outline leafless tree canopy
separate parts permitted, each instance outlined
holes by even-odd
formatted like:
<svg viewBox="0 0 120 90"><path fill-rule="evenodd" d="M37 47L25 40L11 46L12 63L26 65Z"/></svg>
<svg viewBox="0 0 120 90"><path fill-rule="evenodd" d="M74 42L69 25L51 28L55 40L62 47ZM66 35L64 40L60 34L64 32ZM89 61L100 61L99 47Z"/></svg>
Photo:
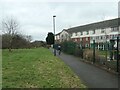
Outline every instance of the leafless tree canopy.
<svg viewBox="0 0 120 90"><path fill-rule="evenodd" d="M32 36L30 35L24 35L19 32L20 26L20 25L17 21L16 19L10 18L11 19L6 18L4 20L3 18L2 25L1 23L0 26L1 24L2 26L2 31L3 33L1 37L2 37L2 42L1 40L2 44L2 49L9 49L9 51L11 51L15 49L23 48L27 48L38 47L45 46L46 44L46 43L41 41L37 41L31 42L32 40Z"/></svg>
<svg viewBox="0 0 120 90"><path fill-rule="evenodd" d="M26 38L27 41L30 42L32 41L32 36L31 35L27 35Z"/></svg>
<svg viewBox="0 0 120 90"><path fill-rule="evenodd" d="M17 34L18 28L19 30L19 25L17 21L15 19L11 18L9 19L3 19L2 24L2 29L3 33L8 34L12 36L15 36L13 35Z"/></svg>
<svg viewBox="0 0 120 90"><path fill-rule="evenodd" d="M3 19L2 24L2 32L10 37L8 38L9 46L9 51L11 51L12 45L12 41L14 36L17 35L19 27L19 25L17 21L13 18L8 18L10 19L7 18L5 19Z"/></svg>

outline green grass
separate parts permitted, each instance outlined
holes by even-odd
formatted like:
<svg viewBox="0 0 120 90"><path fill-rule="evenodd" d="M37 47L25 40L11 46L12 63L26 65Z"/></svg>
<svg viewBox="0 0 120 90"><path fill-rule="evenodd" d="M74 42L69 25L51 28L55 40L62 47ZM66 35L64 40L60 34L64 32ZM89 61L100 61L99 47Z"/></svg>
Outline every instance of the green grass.
<svg viewBox="0 0 120 90"><path fill-rule="evenodd" d="M85 88L86 86L82 84L80 80L72 71L69 67L65 65L63 61L62 61L58 58L54 56L53 55L48 49L42 48L37 48L35 49L16 49L12 51L14 52L8 52L8 50L3 50L2 61L2 74L3 72L2 81L2 87L5 88L42 88L79 88Z"/></svg>
<svg viewBox="0 0 120 90"><path fill-rule="evenodd" d="M100 55L105 56L106 55L106 51L98 50L99 54ZM109 56L109 51L107 51L107 56Z"/></svg>

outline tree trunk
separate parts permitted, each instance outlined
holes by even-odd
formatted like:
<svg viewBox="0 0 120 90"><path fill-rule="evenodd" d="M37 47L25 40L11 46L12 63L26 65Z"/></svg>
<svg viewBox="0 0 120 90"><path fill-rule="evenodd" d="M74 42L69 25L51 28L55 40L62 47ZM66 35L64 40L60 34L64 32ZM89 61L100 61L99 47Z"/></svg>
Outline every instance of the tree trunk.
<svg viewBox="0 0 120 90"><path fill-rule="evenodd" d="M12 50L9 46L9 52L12 52Z"/></svg>
<svg viewBox="0 0 120 90"><path fill-rule="evenodd" d="M9 44L9 52L12 52L12 39L11 37Z"/></svg>

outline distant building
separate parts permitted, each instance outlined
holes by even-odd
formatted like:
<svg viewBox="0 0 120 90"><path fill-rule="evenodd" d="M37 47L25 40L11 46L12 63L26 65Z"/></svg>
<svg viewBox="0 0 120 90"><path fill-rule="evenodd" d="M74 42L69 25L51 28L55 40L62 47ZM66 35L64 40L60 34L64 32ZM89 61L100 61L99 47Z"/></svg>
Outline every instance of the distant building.
<svg viewBox="0 0 120 90"><path fill-rule="evenodd" d="M61 33L56 34L56 38L55 38L57 42L59 41L60 42L69 41L71 37L70 38L70 34L68 30L64 29L60 32Z"/></svg>
<svg viewBox="0 0 120 90"><path fill-rule="evenodd" d="M55 39L60 42L71 40L80 44L80 46L87 47L91 48L93 44L93 40L95 40L96 44L96 48L99 49L100 49L104 50L105 48L105 42L110 42L111 39L116 40L117 36L119 35L120 38L120 23L118 19L118 18L114 19L98 22L89 24L80 26L67 29L61 30L63 31L56 35L57 38Z"/></svg>

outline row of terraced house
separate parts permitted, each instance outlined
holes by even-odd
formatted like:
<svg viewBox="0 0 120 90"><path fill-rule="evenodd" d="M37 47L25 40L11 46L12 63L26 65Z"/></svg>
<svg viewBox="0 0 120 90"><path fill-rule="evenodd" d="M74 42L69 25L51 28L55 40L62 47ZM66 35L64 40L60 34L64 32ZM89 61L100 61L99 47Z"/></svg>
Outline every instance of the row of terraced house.
<svg viewBox="0 0 120 90"><path fill-rule="evenodd" d="M116 46L116 41L118 35L120 38L120 28L119 21L118 19L120 18L114 18L116 19L107 20L99 22L89 24L75 27L70 28L66 29L63 29L60 33L56 34L55 39L57 43L71 40L78 43L80 46L81 47L87 47L91 48L93 44L93 40L95 40L97 50L98 49L104 50L105 48L105 43L109 43L111 39L112 40L114 40L115 41L115 45L113 46Z"/></svg>

